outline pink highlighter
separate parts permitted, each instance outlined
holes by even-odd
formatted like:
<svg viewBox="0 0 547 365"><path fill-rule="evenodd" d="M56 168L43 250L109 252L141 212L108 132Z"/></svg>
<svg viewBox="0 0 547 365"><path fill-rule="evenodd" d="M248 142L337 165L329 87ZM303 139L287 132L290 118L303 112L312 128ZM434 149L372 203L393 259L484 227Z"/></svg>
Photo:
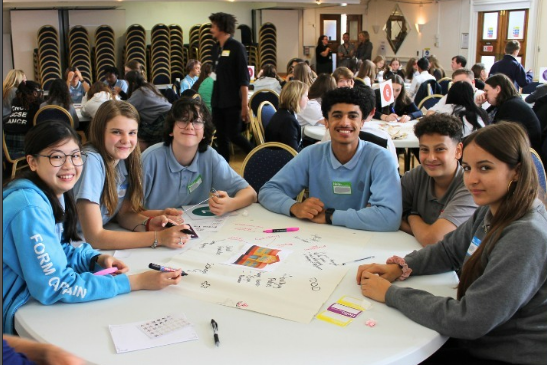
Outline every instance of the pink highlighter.
<svg viewBox="0 0 547 365"><path fill-rule="evenodd" d="M262 231L265 233L270 233L287 232L294 232L299 230L299 228L297 227L288 227L290 228L273 229L269 229Z"/></svg>
<svg viewBox="0 0 547 365"><path fill-rule="evenodd" d="M101 276L111 274L119 270L118 269L117 267L112 267L94 273L93 275Z"/></svg>

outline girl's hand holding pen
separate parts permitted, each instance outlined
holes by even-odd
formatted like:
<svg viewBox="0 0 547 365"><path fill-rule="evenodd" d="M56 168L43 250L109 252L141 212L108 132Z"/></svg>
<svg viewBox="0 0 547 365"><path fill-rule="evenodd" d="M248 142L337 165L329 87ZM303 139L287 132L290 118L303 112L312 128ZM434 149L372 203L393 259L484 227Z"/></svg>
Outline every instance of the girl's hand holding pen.
<svg viewBox="0 0 547 365"><path fill-rule="evenodd" d="M157 233L158 242L158 246L163 246L175 249L183 248L185 244L190 238L186 233L182 232L182 230L189 229L189 226L185 225L175 225L169 221L165 226L165 229Z"/></svg>
<svg viewBox="0 0 547 365"><path fill-rule="evenodd" d="M162 289L168 286L172 285L176 285L180 282L182 270L180 269L174 272L162 272L149 270L142 273L129 276L130 286L132 291L139 290L155 290Z"/></svg>
<svg viewBox="0 0 547 365"><path fill-rule="evenodd" d="M406 123L406 122L410 121L410 117L408 115L405 115L401 116L398 120L398 122L402 123Z"/></svg>
<svg viewBox="0 0 547 365"><path fill-rule="evenodd" d="M183 213L181 210L174 208L167 208L162 211L162 215L165 215L168 219L170 221L177 224L184 222L183 216L182 218Z"/></svg>

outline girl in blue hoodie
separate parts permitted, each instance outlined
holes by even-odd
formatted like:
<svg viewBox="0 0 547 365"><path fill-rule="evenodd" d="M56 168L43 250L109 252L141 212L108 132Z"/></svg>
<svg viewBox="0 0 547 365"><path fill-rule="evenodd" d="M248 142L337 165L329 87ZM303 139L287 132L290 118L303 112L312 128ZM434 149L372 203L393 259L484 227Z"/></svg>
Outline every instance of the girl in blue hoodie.
<svg viewBox="0 0 547 365"><path fill-rule="evenodd" d="M74 130L62 122L51 121L37 125L27 133L25 141L25 155L31 171L8 183L3 191L3 333L14 333L13 320L15 312L32 297L45 305L57 302L84 302L111 297L134 290L157 289L179 283L181 272L167 273L151 271L129 276L122 274L129 270L124 263L109 255L101 254L85 243L76 248L70 244L70 240L79 240L77 232L77 213L75 203L70 191L80 176L86 157L81 151L78 136ZM111 267L117 268L113 275L95 276L92 272Z"/></svg>

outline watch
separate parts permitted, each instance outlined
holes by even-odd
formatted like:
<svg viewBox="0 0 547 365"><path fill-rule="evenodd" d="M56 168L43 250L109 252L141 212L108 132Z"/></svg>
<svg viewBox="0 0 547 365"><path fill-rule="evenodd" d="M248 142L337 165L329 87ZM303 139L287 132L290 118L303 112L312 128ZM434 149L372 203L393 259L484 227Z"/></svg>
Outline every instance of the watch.
<svg viewBox="0 0 547 365"><path fill-rule="evenodd" d="M325 212L325 217L326 223L332 225L332 216L335 211L335 209L333 208L327 208Z"/></svg>

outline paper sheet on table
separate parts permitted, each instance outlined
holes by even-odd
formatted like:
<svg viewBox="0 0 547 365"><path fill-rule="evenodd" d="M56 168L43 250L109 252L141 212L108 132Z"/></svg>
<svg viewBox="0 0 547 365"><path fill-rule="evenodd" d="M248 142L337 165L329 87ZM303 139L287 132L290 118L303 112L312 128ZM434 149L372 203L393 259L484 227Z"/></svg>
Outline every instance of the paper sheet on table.
<svg viewBox="0 0 547 365"><path fill-rule="evenodd" d="M270 272L282 265L292 251L286 250L269 248L269 247L247 244L237 253L225 262L225 264L247 268L252 268L258 271Z"/></svg>
<svg viewBox="0 0 547 365"><path fill-rule="evenodd" d="M351 234L351 229L313 224L302 226L298 232L266 234L263 230L272 227L265 227L250 217L231 217L232 223L221 231L203 239L186 252L174 256L166 265L183 268L189 275L184 280L184 285L172 287L183 295L211 302L279 317L303 323L309 323L327 300L346 273L349 267L340 265L356 257L366 256L365 245L373 234L362 232L358 235ZM227 261L242 250L247 244L280 249L287 249L293 252L272 272L265 272L236 265L225 265ZM276 214L269 212L264 212L258 222L269 222L268 216Z"/></svg>
<svg viewBox="0 0 547 365"><path fill-rule="evenodd" d="M109 328L117 353L123 353L151 348L157 347L199 339L192 325L190 325L157 338L151 339L138 327L148 322L149 320L143 321L120 325L109 325ZM178 313L177 315L186 319L185 314Z"/></svg>

